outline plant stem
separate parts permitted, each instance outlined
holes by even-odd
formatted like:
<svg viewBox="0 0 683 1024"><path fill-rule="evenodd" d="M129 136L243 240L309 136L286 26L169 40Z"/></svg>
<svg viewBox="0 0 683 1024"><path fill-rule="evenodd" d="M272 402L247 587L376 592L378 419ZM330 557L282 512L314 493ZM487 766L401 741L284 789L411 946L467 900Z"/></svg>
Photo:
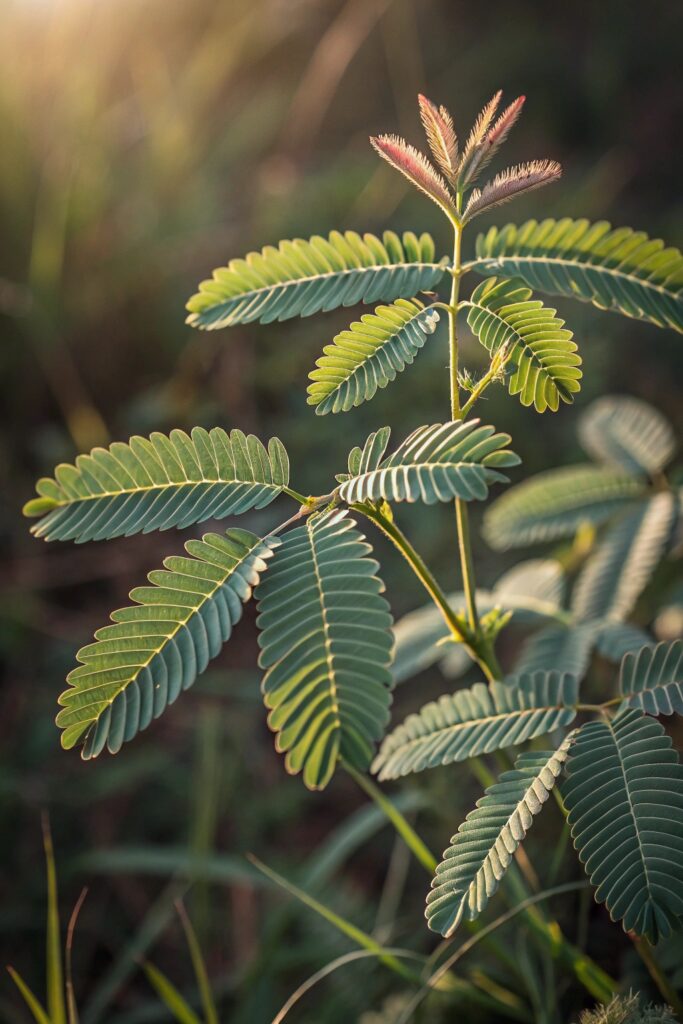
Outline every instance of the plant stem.
<svg viewBox="0 0 683 1024"><path fill-rule="evenodd" d="M349 506L372 521L397 547L427 591L440 611L456 642L462 643L473 660L478 664L489 682L502 678L502 673L490 644L485 638L475 636L469 624L453 611L444 592L427 566L397 525L374 506L359 503Z"/></svg>
<svg viewBox="0 0 683 1024"><path fill-rule="evenodd" d="M436 858L404 816L373 781L370 777L365 775L346 762L342 763L347 772L384 813L421 865L431 874L435 872L438 863Z"/></svg>
<svg viewBox="0 0 683 1024"><path fill-rule="evenodd" d="M352 504L351 508L363 515L375 524L394 544L404 557L439 609L454 638L465 645L474 658L479 660L470 645L469 632L466 623L453 611L443 590L421 557L397 525L374 506L363 504Z"/></svg>
<svg viewBox="0 0 683 1024"><path fill-rule="evenodd" d="M466 600L469 626L476 636L479 631L479 620L476 605L474 574L472 561L468 514L465 502L457 498L455 504L459 547L463 584Z"/></svg>
<svg viewBox="0 0 683 1024"><path fill-rule="evenodd" d="M457 333L457 315L459 298L462 230L460 224L454 223L454 242L451 292L449 306L449 356L451 419L456 420L460 418L459 386L458 381L459 359Z"/></svg>
<svg viewBox="0 0 683 1024"><path fill-rule="evenodd" d="M676 1013L679 1019L683 1021L683 1003L655 960L651 946L646 937L638 937L633 939L635 948L664 999Z"/></svg>
<svg viewBox="0 0 683 1024"><path fill-rule="evenodd" d="M457 332L457 318L460 285L462 228L459 222L453 222L454 238L452 276L449 316L449 358L451 419L456 420L462 417L459 394L458 374L459 362L459 352ZM475 642L479 639L480 627L476 603L474 574L471 553L468 511L466 503L457 498L455 504L461 570L468 614L468 623ZM490 680L498 674L491 663L490 657L485 657L482 664Z"/></svg>

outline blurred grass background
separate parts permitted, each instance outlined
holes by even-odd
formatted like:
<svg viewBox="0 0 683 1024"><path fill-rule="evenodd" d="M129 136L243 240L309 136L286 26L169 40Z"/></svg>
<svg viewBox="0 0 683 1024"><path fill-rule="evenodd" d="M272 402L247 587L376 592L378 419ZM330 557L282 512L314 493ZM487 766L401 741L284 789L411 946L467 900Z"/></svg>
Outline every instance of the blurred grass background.
<svg viewBox="0 0 683 1024"><path fill-rule="evenodd" d="M230 1022L269 1021L294 986L347 946L310 914L287 905L240 856L250 849L390 941L428 948L421 912L425 883L378 817L343 777L324 795L311 795L285 775L260 710L252 614L207 677L120 757L88 765L60 751L54 705L76 650L165 555L182 549L175 533L83 547L49 547L31 539L19 512L37 476L93 445L156 429L218 425L282 436L292 456L296 489L321 493L369 430L389 421L398 433L446 415L445 342L430 344L413 369L370 404L344 417L315 418L305 405L306 374L325 343L350 320L347 311L266 328L251 326L201 336L184 325L184 301L215 266L262 244L333 229L429 229L448 251L437 212L376 159L367 142L369 133L399 131L419 145L418 90L451 107L462 132L495 89L528 97L523 119L506 148L508 162L549 155L565 164L564 181L488 218L499 223L532 215L605 217L681 244L681 9L671 2L546 5L520 0L115 0L0 0L0 371L2 382L0 656L4 665L0 701L0 956L41 987L45 892L38 812L50 810L64 905L70 908L85 881L91 886L76 938L75 973L84 1024L165 1020L134 960L148 950L181 989L193 978L172 906L181 877L194 882L186 899ZM579 407L603 392L632 392L652 402L681 427L679 339L655 328L561 303L580 344L587 374ZM526 473L578 458L574 408L540 421L498 390L492 393L483 415L512 434ZM396 980L369 963L359 963L311 994L299 1019L336 1024L379 1004ZM402 789L435 848L441 849L476 794L443 769ZM456 564L449 512L413 510L404 518L445 583ZM403 567L378 543L396 614L422 601ZM589 943L619 969L623 944L596 913ZM0 981L0 1018L12 1023L27 1020L9 983ZM431 677L396 698L401 713L443 685ZM505 565L478 543L479 581L490 584ZM465 340L465 364L477 372L483 363L473 342ZM579 1006L583 997L563 978L567 1008ZM256 529L280 514L266 511Z"/></svg>

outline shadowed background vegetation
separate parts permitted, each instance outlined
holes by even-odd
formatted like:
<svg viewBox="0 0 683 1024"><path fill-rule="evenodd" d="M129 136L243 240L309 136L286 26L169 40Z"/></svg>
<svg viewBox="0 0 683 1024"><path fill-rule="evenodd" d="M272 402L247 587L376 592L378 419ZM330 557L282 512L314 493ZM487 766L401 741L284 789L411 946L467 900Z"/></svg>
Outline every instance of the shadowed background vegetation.
<svg viewBox="0 0 683 1024"><path fill-rule="evenodd" d="M429 949L421 917L426 880L348 778L338 777L327 800L285 776L261 710L252 610L222 656L182 701L121 755L89 764L61 751L53 713L74 652L181 539L170 533L69 549L32 540L19 511L37 477L92 446L154 429L216 425L282 437L292 457L296 489L321 494L332 484L320 466L344 468L346 451L383 422L407 429L447 416L446 339L430 344L411 372L368 405L343 417L316 418L306 404L306 376L325 343L350 320L347 311L264 329L254 325L203 335L184 326L184 301L216 265L277 239L343 229L427 229L445 244L437 212L375 157L368 134L395 130L418 142L417 91L449 105L459 124L468 123L496 88L528 97L523 119L508 145L510 162L548 155L564 164L563 182L481 223L538 215L604 217L680 244L683 228L677 131L683 109L679 75L681 18L671 2L545 7L530 2L408 0L0 0L0 371L2 376L0 656L4 664L0 704L0 950L41 990L45 899L39 811L50 810L65 913L89 884L75 942L74 971L83 1024L166 1020L135 960L148 955L187 992L194 981L172 900L189 886L186 901L224 1009L221 1020L269 1021L294 987L350 944L308 911L288 901L243 858L251 850L386 942ZM512 434L526 473L579 459L575 416L596 394L626 391L657 405L680 429L680 340L673 334L573 305L570 320L584 360L584 388L576 406L540 420L498 389L488 392L484 418ZM395 978L367 960L345 968L308 996L297 1019L327 1024L357 1019L397 987ZM436 851L442 849L476 794L454 790L447 768L400 789ZM605 914L577 896L565 904L568 933L619 977L646 984ZM403 517L427 556L451 552L435 569L446 584L457 563L449 508L408 510ZM395 614L423 602L406 570L378 543ZM404 713L440 690L428 673L395 698ZM481 584L490 584L511 561L476 542ZM0 1018L14 1024L27 1019L9 980L0 983ZM543 972L521 928L509 933L532 984ZM567 1014L579 1011L583 995L558 971ZM644 598L643 622L670 581L665 570ZM483 350L466 338L464 364L477 373L483 365ZM280 514L270 508L249 518L255 529L267 529ZM488 969L484 958L463 967L467 974ZM563 869L570 880L577 866L569 856ZM543 830L529 854L543 850Z"/></svg>

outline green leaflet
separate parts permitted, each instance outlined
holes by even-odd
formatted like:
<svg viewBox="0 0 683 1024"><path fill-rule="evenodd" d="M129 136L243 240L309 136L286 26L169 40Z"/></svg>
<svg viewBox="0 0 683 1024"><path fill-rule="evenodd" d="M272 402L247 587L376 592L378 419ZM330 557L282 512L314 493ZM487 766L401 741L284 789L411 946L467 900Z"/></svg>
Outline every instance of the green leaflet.
<svg viewBox="0 0 683 1024"><path fill-rule="evenodd" d="M571 750L562 790L575 847L596 890L595 899L606 904L612 920L621 920L626 931L633 931L655 943L678 927L683 910L683 769L660 723L636 710L626 709L613 720L591 721L582 727Z"/></svg>
<svg viewBox="0 0 683 1024"><path fill-rule="evenodd" d="M381 780L393 779L426 769L452 763L521 743L571 723L576 715L577 683L573 677L556 672L538 672L510 677L503 682L479 683L469 689L442 696L438 701L428 703L417 713L411 715L385 738L372 768Z"/></svg>
<svg viewBox="0 0 683 1024"><path fill-rule="evenodd" d="M628 396L606 396L593 402L580 417L578 431L583 449L595 460L621 469L633 475L652 475L658 472L669 462L676 450L675 438L670 424L656 409L641 400Z"/></svg>
<svg viewBox="0 0 683 1024"><path fill-rule="evenodd" d="M463 920L474 920L484 912L489 900L496 892L517 850L549 796L562 770L571 740L569 736L557 751L529 752L518 755L513 770L504 772L496 783L490 786L456 833L437 868L427 900L426 915L429 927L446 937L451 936Z"/></svg>
<svg viewBox="0 0 683 1024"><path fill-rule="evenodd" d="M480 274L518 276L535 290L574 298L591 303L601 309L609 310L683 332L683 257L678 249L664 247L664 243L628 228L612 229L609 222L565 219L560 220L528 221L519 227L510 224L502 228L492 227L487 233L477 236L476 258L469 266Z"/></svg>
<svg viewBox="0 0 683 1024"><path fill-rule="evenodd" d="M416 299L410 300L400 299L390 306L380 306L371 314L367 314L335 337L332 344L325 347L323 356L317 360L316 367L308 376L313 383L308 387L308 404L316 406L316 414L345 412L371 399L379 388L385 388L415 357L439 322L439 312L432 307L426 307Z"/></svg>
<svg viewBox="0 0 683 1024"><path fill-rule="evenodd" d="M552 625L531 636L524 645L515 664L515 671L522 673L544 670L553 670L566 672L580 680L585 676L595 644L600 625L594 621L577 625Z"/></svg>
<svg viewBox="0 0 683 1024"><path fill-rule="evenodd" d="M308 240L281 241L277 248L269 246L242 259L232 260L227 267L216 269L212 279L202 282L197 293L187 303L189 325L202 329L217 329L241 323L281 321L359 303L391 302L399 298L411 298L421 291L433 289L445 272L448 260L435 261L433 241L427 233L418 237L411 232L404 232L401 238L392 231L385 231L381 240L373 235L332 231L327 239L317 235Z"/></svg>
<svg viewBox="0 0 683 1024"><path fill-rule="evenodd" d="M645 645L649 645L653 642L651 636L640 628L627 623L614 622L608 621L600 624L597 634L595 648L603 657L612 662L620 663L625 654L638 650Z"/></svg>
<svg viewBox="0 0 683 1024"><path fill-rule="evenodd" d="M620 676L620 692L629 707L638 709L650 715L670 715L675 712L683 715L683 641L677 640L673 642L646 646L637 652L627 653L622 662Z"/></svg>
<svg viewBox="0 0 683 1024"><path fill-rule="evenodd" d="M270 571L258 588L260 664L266 670L262 687L271 729L277 733L276 748L287 753L286 766L289 773L303 772L304 783L311 789L323 789L330 780L340 757L362 771L370 764L374 743L382 737L389 715L391 676L389 670L392 649L391 618L387 601L381 596L384 586L376 574L378 563L367 556L371 550L344 509L309 517L304 525L285 534Z"/></svg>
<svg viewBox="0 0 683 1024"><path fill-rule="evenodd" d="M572 403L574 394L580 390L581 362L571 331L564 328L564 322L555 316L555 310L544 306L540 301L531 298L532 291L519 280L498 279L494 277L482 282L463 305L468 306L468 325L492 356L504 347L509 353L509 362L517 368L509 378L510 395L519 395L523 406L533 405L540 414L548 409L556 412L561 402Z"/></svg>
<svg viewBox="0 0 683 1024"><path fill-rule="evenodd" d="M646 492L643 482L618 470L588 465L576 465L540 473L510 489L488 508L484 521L484 533L487 541L494 549L499 550L572 535L584 523L599 525Z"/></svg>
<svg viewBox="0 0 683 1024"><path fill-rule="evenodd" d="M337 475L338 482L343 482L354 476L372 471L378 468L386 451L389 441L391 432L390 427L386 426L369 435L362 448L356 446L350 452L348 458L348 473Z"/></svg>
<svg viewBox="0 0 683 1024"><path fill-rule="evenodd" d="M263 540L245 530L231 529L224 535L208 533L200 540L189 540L184 547L191 558L172 556L164 559L164 570L154 570L149 576L151 586L135 588L129 597L137 604L111 613L113 624L96 631L95 642L81 649L76 656L82 664L68 675L69 688L61 696L57 724L63 729L62 744L68 750L84 739L83 759L97 757L105 747L112 753L144 729L193 684L230 637L233 627L242 617L242 608L280 541L273 537Z"/></svg>
<svg viewBox="0 0 683 1024"><path fill-rule="evenodd" d="M640 649L643 645L651 642L649 635L637 627L624 623L599 620L553 625L543 629L531 636L525 643L515 664L515 672L520 673L544 669L568 672L580 681L586 675L594 650L610 661L619 663L626 653Z"/></svg>
<svg viewBox="0 0 683 1024"><path fill-rule="evenodd" d="M498 469L519 464L519 457L507 448L511 438L506 434L496 434L492 426L479 426L479 419L419 427L407 438L394 453L375 468L367 464L360 464L356 474L341 484L340 495L345 502L410 501L421 500L428 504L460 498L464 500L485 499L491 483L508 480Z"/></svg>
<svg viewBox="0 0 683 1024"><path fill-rule="evenodd" d="M213 518L217 519L265 507L281 493L289 481L289 463L285 448L279 438L271 438L267 448L253 435L246 436L239 430L228 432L216 427L209 431L195 427L190 435L174 429L168 437L156 431L148 439L134 435L127 444L115 442L108 449L98 448L78 457L75 465L62 464L56 468L55 479L42 478L37 485L38 497L24 507L24 515L44 517L31 529L34 534L47 540L74 540L79 543L178 527L182 528Z"/></svg>
<svg viewBox="0 0 683 1024"><path fill-rule="evenodd" d="M620 622L631 612L636 601L661 559L670 536L675 513L674 496L668 492L661 492L629 511L614 524L583 567L575 586L572 601L572 612L579 621L602 619Z"/></svg>

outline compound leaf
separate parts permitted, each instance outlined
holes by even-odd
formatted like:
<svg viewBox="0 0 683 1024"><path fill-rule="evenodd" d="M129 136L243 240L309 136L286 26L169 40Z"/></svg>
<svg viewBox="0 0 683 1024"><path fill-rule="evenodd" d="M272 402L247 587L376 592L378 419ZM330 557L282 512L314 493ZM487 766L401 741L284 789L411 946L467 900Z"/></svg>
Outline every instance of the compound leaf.
<svg viewBox="0 0 683 1024"><path fill-rule="evenodd" d="M675 437L668 421L654 408L641 400L627 396L606 396L593 402L579 420L579 437L586 452L597 461L618 467L632 474L652 475L660 471L671 459L676 449Z"/></svg>
<svg viewBox="0 0 683 1024"><path fill-rule="evenodd" d="M258 588L260 664L266 670L262 687L271 729L277 733L276 749L287 753L286 768L292 774L302 771L305 784L312 789L324 789L332 776L337 760L341 757L363 772L372 758L374 742L382 737L389 715L391 675L389 669L393 644L389 606L381 594L384 588L377 575L378 563L367 555L372 550L344 509L309 517L305 525L286 533L269 572Z"/></svg>
<svg viewBox="0 0 683 1024"><path fill-rule="evenodd" d="M428 504L460 498L464 500L485 499L491 483L507 480L498 468L517 465L520 459L507 448L511 438L506 434L497 434L492 426L479 426L479 419L422 426L411 434L390 457L381 462L378 468L360 471L342 484L339 495L345 502L406 501L423 501Z"/></svg>
<svg viewBox="0 0 683 1024"><path fill-rule="evenodd" d="M597 652L609 661L620 663L625 654L652 643L652 639L650 635L641 629L628 623L607 621L597 624L597 630L595 648Z"/></svg>
<svg viewBox="0 0 683 1024"><path fill-rule="evenodd" d="M510 548L572 535L582 524L587 523L597 526L646 492L643 482L618 470L590 465L576 465L543 472L515 486L495 501L488 509L484 521L484 532L487 542L498 551Z"/></svg>
<svg viewBox="0 0 683 1024"><path fill-rule="evenodd" d="M605 903L613 921L622 920L624 929L645 936L654 943L679 927L683 909L683 769L661 724L636 710L626 709L613 720L594 720L582 726L571 749L562 791L574 844L596 891L596 901Z"/></svg>
<svg viewBox="0 0 683 1024"><path fill-rule="evenodd" d="M66 677L70 687L58 698L62 707L56 722L63 729L62 746L68 750L84 740L83 759L95 758L106 748L113 754L162 713L206 669L208 662L219 654L242 615L243 603L247 601L280 540L273 537L263 540L248 531L233 528L222 535L210 533L184 544L189 557L173 556L164 559L164 569L149 573L150 586L136 587L129 596L136 604L111 613L112 624L95 632L95 642L81 649L76 656L81 664Z"/></svg>
<svg viewBox="0 0 683 1024"><path fill-rule="evenodd" d="M373 766L380 779L393 779L429 768L445 765L521 743L571 723L576 713L577 683L574 677L556 672L537 672L530 674L510 677L503 682L479 683L468 689L445 695L411 715L385 738Z"/></svg>
<svg viewBox="0 0 683 1024"><path fill-rule="evenodd" d="M260 252L252 252L244 259L234 259L225 267L215 270L212 279L200 283L198 292L187 303L189 325L209 331L241 323L281 321L359 303L392 302L399 298L412 298L420 291L431 290L444 275L449 260L435 261L433 240L426 233L419 237L407 231L401 237L387 230L381 240L372 234L359 235L353 231L333 232L326 238L317 235L308 240L281 241L278 247L267 246Z"/></svg>
<svg viewBox="0 0 683 1024"><path fill-rule="evenodd" d="M77 458L75 465L62 464L56 468L55 479L43 479L37 483L39 498L26 504L24 514L44 517L31 528L34 535L50 540L85 542L172 528L182 528L213 518L218 519L267 506L289 483L289 462L282 441L272 437L267 450L257 437L233 430L193 428L191 437L181 430L173 430L169 436L155 432L148 438L133 436L127 444L115 442L108 449L98 448Z"/></svg>
<svg viewBox="0 0 683 1024"><path fill-rule="evenodd" d="M683 332L683 257L678 249L664 247L664 243L628 228L612 229L609 223L565 218L560 220L528 221L520 226L494 227L477 238L476 258L470 266L478 272L487 275L519 276L532 288L547 293L575 298L609 310Z"/></svg>
<svg viewBox="0 0 683 1024"><path fill-rule="evenodd" d="M331 345L326 346L309 377L313 382L308 388L308 404L316 406L316 414L345 412L371 399L379 388L385 388L407 364L411 364L428 337L435 330L439 320L439 312L432 307L425 307L419 300L400 299L390 306L380 306L371 314L367 314L335 337Z"/></svg>
<svg viewBox="0 0 683 1024"><path fill-rule="evenodd" d="M484 912L534 821L552 791L565 763L571 738L569 736L557 751L521 753L517 758L513 770L504 772L496 782L490 786L458 830L437 868L427 900L426 916L430 928L446 937L451 936L463 920L475 920Z"/></svg>
<svg viewBox="0 0 683 1024"><path fill-rule="evenodd" d="M573 395L580 390L581 362L571 331L564 328L564 322L556 317L554 310L531 298L532 292L523 282L492 277L478 285L468 302L468 325L492 356L504 347L510 362L516 369L509 377L509 391L511 395L519 394L523 406L533 405L538 412L558 410L560 402L573 403Z"/></svg>
<svg viewBox="0 0 683 1024"><path fill-rule="evenodd" d="M542 670L554 670L568 673L579 679L583 678L588 668L598 628L597 623L586 623L578 625L554 625L541 630L527 640L515 665L515 672L524 673Z"/></svg>
<svg viewBox="0 0 683 1024"><path fill-rule="evenodd" d="M683 641L677 640L672 642L643 646L639 651L626 654L622 662L620 676L620 691L629 707L636 708L650 715L670 715L675 712L683 715Z"/></svg>
<svg viewBox="0 0 683 1024"><path fill-rule="evenodd" d="M631 612L636 601L660 561L671 533L675 512L675 502L672 493L661 492L628 512L614 524L583 567L575 585L572 601L572 612L579 621L602 619L621 621Z"/></svg>

